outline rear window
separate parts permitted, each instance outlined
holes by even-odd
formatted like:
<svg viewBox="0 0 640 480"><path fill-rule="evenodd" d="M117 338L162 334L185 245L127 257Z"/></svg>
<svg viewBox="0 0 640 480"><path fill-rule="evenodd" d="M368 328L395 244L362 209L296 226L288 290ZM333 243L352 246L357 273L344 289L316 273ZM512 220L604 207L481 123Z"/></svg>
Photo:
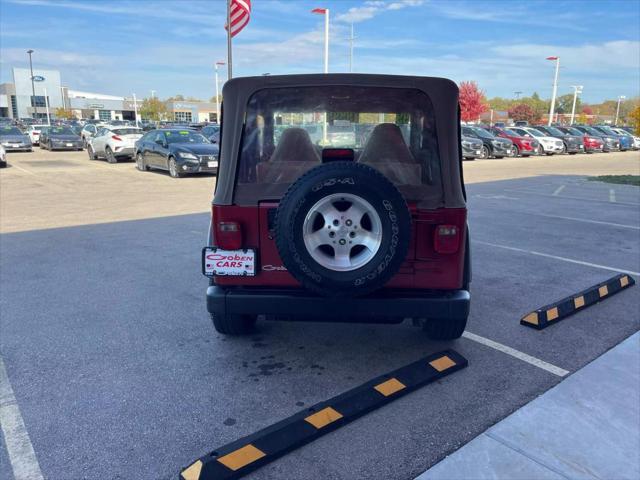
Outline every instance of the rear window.
<svg viewBox="0 0 640 480"><path fill-rule="evenodd" d="M112 132L117 135L127 135L138 134L142 134L142 130L138 128L119 128L117 129L113 129Z"/></svg>
<svg viewBox="0 0 640 480"><path fill-rule="evenodd" d="M294 87L265 89L255 93L248 101L238 168L234 202L239 205L254 205L267 200L279 200L294 181L311 168L321 164L324 150L333 148L352 149L354 161L364 163L378 170L397 186L408 202L415 203L424 208L436 208L443 205L441 168L432 103L425 93L416 89L348 86L321 86L317 87Z"/></svg>

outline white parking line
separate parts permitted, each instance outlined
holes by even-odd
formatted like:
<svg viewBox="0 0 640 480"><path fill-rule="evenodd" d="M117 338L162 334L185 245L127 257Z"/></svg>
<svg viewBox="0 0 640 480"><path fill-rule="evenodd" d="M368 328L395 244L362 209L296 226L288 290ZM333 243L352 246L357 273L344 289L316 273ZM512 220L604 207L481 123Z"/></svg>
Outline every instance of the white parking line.
<svg viewBox="0 0 640 480"><path fill-rule="evenodd" d="M475 240L474 243L495 247L518 252L544 257L567 262L591 267L614 272L619 273L624 273L636 276L640 276L640 272L638 272L591 263L563 257L547 254L540 252L513 247Z"/></svg>
<svg viewBox="0 0 640 480"><path fill-rule="evenodd" d="M562 185L556 189L553 193L552 196L557 196L565 189L566 185Z"/></svg>
<svg viewBox="0 0 640 480"><path fill-rule="evenodd" d="M43 480L43 476L23 420L12 388L9 381L2 357L0 357L0 423L9 460L16 480Z"/></svg>
<svg viewBox="0 0 640 480"><path fill-rule="evenodd" d="M555 196L552 194L547 194L534 191L531 191L527 189L513 189L505 188L504 191L507 192L513 192L520 195L525 194L540 196L556 198L560 200L577 200L586 202L605 203L612 203L607 200L599 199L594 199L581 197L569 196L564 195L560 197L561 196ZM638 208L640 205L640 203L630 202L615 202L615 205L618 206Z"/></svg>
<svg viewBox="0 0 640 480"><path fill-rule="evenodd" d="M571 372L556 366L537 358L507 346L468 331L465 331L462 336L468 339L494 349L502 352L513 357L551 373L560 377L564 377Z"/></svg>
<svg viewBox="0 0 640 480"><path fill-rule="evenodd" d="M640 230L640 226L635 226L631 225L614 223L610 222L598 221L587 219L571 217L560 216L556 215L552 215L537 213L526 213L529 214L551 218L556 218L566 220L581 222L603 225L632 229L636 230Z"/></svg>
<svg viewBox="0 0 640 480"><path fill-rule="evenodd" d="M616 196L615 191L614 189L610 189L609 192L609 202L614 203L616 203Z"/></svg>
<svg viewBox="0 0 640 480"><path fill-rule="evenodd" d="M11 167L13 167L17 169L30 175L36 175L35 173L28 170L19 166L14 163L11 163Z"/></svg>

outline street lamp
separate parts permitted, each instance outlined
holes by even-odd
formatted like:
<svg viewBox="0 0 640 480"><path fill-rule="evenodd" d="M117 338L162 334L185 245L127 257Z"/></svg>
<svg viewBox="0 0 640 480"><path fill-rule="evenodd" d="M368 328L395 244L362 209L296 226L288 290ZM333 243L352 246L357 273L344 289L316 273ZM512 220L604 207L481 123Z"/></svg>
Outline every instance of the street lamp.
<svg viewBox="0 0 640 480"><path fill-rule="evenodd" d="M574 94L572 110L570 122L570 126L574 124L575 111L577 99L577 95L582 93L583 87L582 85L576 86L577 85L573 85L570 87L574 89Z"/></svg>
<svg viewBox="0 0 640 480"><path fill-rule="evenodd" d="M552 98L549 115L548 126L551 126L553 119L554 114L557 89L559 70L559 63L560 57L556 56L551 56L546 58L547 60L551 60L556 62L555 74L554 78Z"/></svg>
<svg viewBox="0 0 640 480"><path fill-rule="evenodd" d="M30 49L27 52L29 56L30 72L31 76L32 90L32 101L31 101L33 109L32 114L33 118L36 118L36 108L35 89L34 76L33 72L32 59L32 53L34 53L34 50Z"/></svg>
<svg viewBox="0 0 640 480"><path fill-rule="evenodd" d="M216 122L221 125L220 118L220 114L219 93L219 89L218 70L218 66L222 66L226 63L222 61L218 61L214 63L215 73L215 82L216 104Z"/></svg>
<svg viewBox="0 0 640 480"><path fill-rule="evenodd" d="M132 94L134 107L135 126L138 127L139 127L138 115L137 105L137 101L136 94L134 93Z"/></svg>
<svg viewBox="0 0 640 480"><path fill-rule="evenodd" d="M516 97L516 100L518 100L520 96L523 92L521 91L515 91L514 93Z"/></svg>
<svg viewBox="0 0 640 480"><path fill-rule="evenodd" d="M626 99L626 96L622 95L621 94L618 98L616 113L616 115L614 125L617 126L617 124L619 116L619 112L620 108L621 100Z"/></svg>

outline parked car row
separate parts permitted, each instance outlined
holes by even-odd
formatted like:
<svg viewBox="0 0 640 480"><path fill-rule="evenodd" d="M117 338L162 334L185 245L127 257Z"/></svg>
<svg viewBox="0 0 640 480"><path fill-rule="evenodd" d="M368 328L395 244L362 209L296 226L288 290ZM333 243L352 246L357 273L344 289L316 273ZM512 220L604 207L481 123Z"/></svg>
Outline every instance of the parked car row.
<svg viewBox="0 0 640 480"><path fill-rule="evenodd" d="M567 126L533 126L525 125L507 126L502 124L493 126L485 125L462 125L462 143L464 159L487 158L503 158L507 156L521 156L588 153L635 150L640 149L640 137L634 136L631 127L613 127L604 125L594 126L581 125Z"/></svg>

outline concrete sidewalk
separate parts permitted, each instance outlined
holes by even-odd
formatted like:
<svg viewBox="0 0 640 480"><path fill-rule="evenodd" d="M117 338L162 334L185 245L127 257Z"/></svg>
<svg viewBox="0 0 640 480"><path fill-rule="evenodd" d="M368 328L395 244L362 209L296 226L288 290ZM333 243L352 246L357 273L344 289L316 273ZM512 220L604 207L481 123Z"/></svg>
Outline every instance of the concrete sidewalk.
<svg viewBox="0 0 640 480"><path fill-rule="evenodd" d="M640 333L636 333L556 386L495 425L466 445L419 476L417 480L500 479L640 479Z"/></svg>

